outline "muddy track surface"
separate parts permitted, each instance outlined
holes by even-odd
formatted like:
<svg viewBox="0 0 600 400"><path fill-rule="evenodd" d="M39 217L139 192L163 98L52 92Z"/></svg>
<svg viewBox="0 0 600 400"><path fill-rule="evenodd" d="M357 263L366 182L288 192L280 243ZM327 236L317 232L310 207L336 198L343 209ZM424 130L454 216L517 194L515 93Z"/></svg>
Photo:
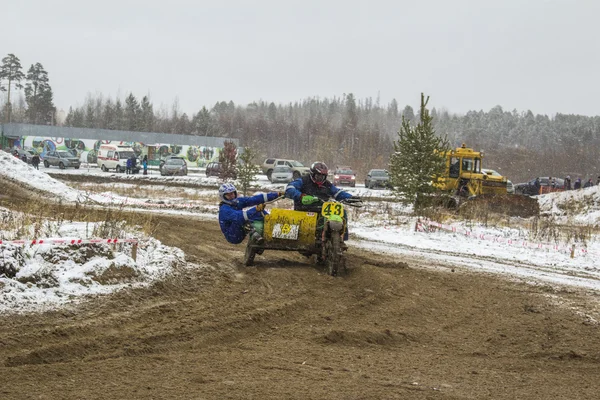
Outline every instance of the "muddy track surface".
<svg viewBox="0 0 600 400"><path fill-rule="evenodd" d="M41 314L0 316L0 399L507 399L597 399L600 388L600 331L596 321L564 305L574 304L585 310L589 298L574 290L553 290L450 269L430 269L426 259L411 259L350 248L347 276L331 278L300 254L272 251L256 257L256 267L242 267L243 247L226 244L216 223L180 217L159 217L156 236L166 244L183 248L193 265L178 271L173 277L145 289L123 291L111 296L99 297L72 308Z"/></svg>

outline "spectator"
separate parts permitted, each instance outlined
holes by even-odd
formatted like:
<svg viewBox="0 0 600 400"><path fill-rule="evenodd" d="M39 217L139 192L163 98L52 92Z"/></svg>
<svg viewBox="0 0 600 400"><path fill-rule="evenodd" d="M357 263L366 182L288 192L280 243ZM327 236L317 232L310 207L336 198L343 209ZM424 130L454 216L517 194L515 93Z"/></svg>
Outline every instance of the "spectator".
<svg viewBox="0 0 600 400"><path fill-rule="evenodd" d="M130 158L128 158L126 162L126 174L131 174L132 168L132 159Z"/></svg>
<svg viewBox="0 0 600 400"><path fill-rule="evenodd" d="M572 190L571 181L571 179L569 175L568 174L564 181L564 189L567 190Z"/></svg>
<svg viewBox="0 0 600 400"><path fill-rule="evenodd" d="M15 149L13 152L13 156L17 158L19 158L19 154L17 150Z"/></svg>
<svg viewBox="0 0 600 400"><path fill-rule="evenodd" d="M147 155L144 155L142 162L143 170L143 175L147 175L147 163L148 165Z"/></svg>
<svg viewBox="0 0 600 400"><path fill-rule="evenodd" d="M27 156L28 155L24 154L21 156L21 160L25 163L27 164Z"/></svg>
<svg viewBox="0 0 600 400"><path fill-rule="evenodd" d="M139 172L139 167L137 167L137 160L134 154L130 157L131 163L131 169L130 173L134 174L135 173Z"/></svg>
<svg viewBox="0 0 600 400"><path fill-rule="evenodd" d="M556 189L556 178L554 177L550 177L551 181L551 187L552 189Z"/></svg>
<svg viewBox="0 0 600 400"><path fill-rule="evenodd" d="M600 176L598 176L597 179L596 185L600 185Z"/></svg>
<svg viewBox="0 0 600 400"><path fill-rule="evenodd" d="M541 194L541 185L539 177L536 177L534 184L534 185L536 188L536 192L537 194Z"/></svg>
<svg viewBox="0 0 600 400"><path fill-rule="evenodd" d="M574 188L575 190L580 189L581 189L581 178L577 178L574 184Z"/></svg>
<svg viewBox="0 0 600 400"><path fill-rule="evenodd" d="M590 179L584 184L583 188L586 188L594 186L594 184L592 180L592 178L588 178Z"/></svg>
<svg viewBox="0 0 600 400"><path fill-rule="evenodd" d="M35 154L32 157L31 162L32 166L36 169L39 170L39 166L40 160L39 155Z"/></svg>

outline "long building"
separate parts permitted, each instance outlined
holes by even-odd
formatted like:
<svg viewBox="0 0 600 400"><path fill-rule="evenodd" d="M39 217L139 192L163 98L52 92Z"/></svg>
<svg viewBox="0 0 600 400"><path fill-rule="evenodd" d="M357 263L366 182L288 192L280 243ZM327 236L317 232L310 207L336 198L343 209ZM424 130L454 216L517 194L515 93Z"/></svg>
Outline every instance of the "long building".
<svg viewBox="0 0 600 400"><path fill-rule="evenodd" d="M148 132L124 131L39 125L21 124L0 124L0 148L7 149L19 148L35 150L43 160L45 152L57 150L66 150L76 154L82 162L93 164L97 163L97 152L100 145L110 143L131 146L140 158L147 154L149 165L158 165L166 156L173 155L184 158L189 166L205 166L208 162L217 160L225 142L230 140L239 147L239 140L227 138Z"/></svg>

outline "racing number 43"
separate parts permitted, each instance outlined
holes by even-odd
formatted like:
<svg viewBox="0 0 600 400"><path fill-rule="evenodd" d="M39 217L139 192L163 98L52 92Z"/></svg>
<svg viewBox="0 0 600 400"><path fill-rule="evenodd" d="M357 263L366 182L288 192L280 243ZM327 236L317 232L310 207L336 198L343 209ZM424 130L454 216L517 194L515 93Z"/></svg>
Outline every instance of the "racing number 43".
<svg viewBox="0 0 600 400"><path fill-rule="evenodd" d="M330 217L334 215L336 216L343 217L344 215L344 208L342 204L334 202L325 202L323 205L322 209L321 214L326 217Z"/></svg>

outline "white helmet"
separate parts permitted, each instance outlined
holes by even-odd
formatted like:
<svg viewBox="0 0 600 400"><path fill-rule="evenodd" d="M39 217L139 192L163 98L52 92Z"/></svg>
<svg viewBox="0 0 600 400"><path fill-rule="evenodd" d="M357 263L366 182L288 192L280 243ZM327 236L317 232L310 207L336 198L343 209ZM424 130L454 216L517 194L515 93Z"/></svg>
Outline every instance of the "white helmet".
<svg viewBox="0 0 600 400"><path fill-rule="evenodd" d="M224 183L220 186L219 191L219 197L221 201L227 204L232 205L236 203L237 203L237 191L235 187L232 183ZM229 194L227 193L234 193L236 194L236 198L232 200L229 200L225 198L225 194Z"/></svg>

